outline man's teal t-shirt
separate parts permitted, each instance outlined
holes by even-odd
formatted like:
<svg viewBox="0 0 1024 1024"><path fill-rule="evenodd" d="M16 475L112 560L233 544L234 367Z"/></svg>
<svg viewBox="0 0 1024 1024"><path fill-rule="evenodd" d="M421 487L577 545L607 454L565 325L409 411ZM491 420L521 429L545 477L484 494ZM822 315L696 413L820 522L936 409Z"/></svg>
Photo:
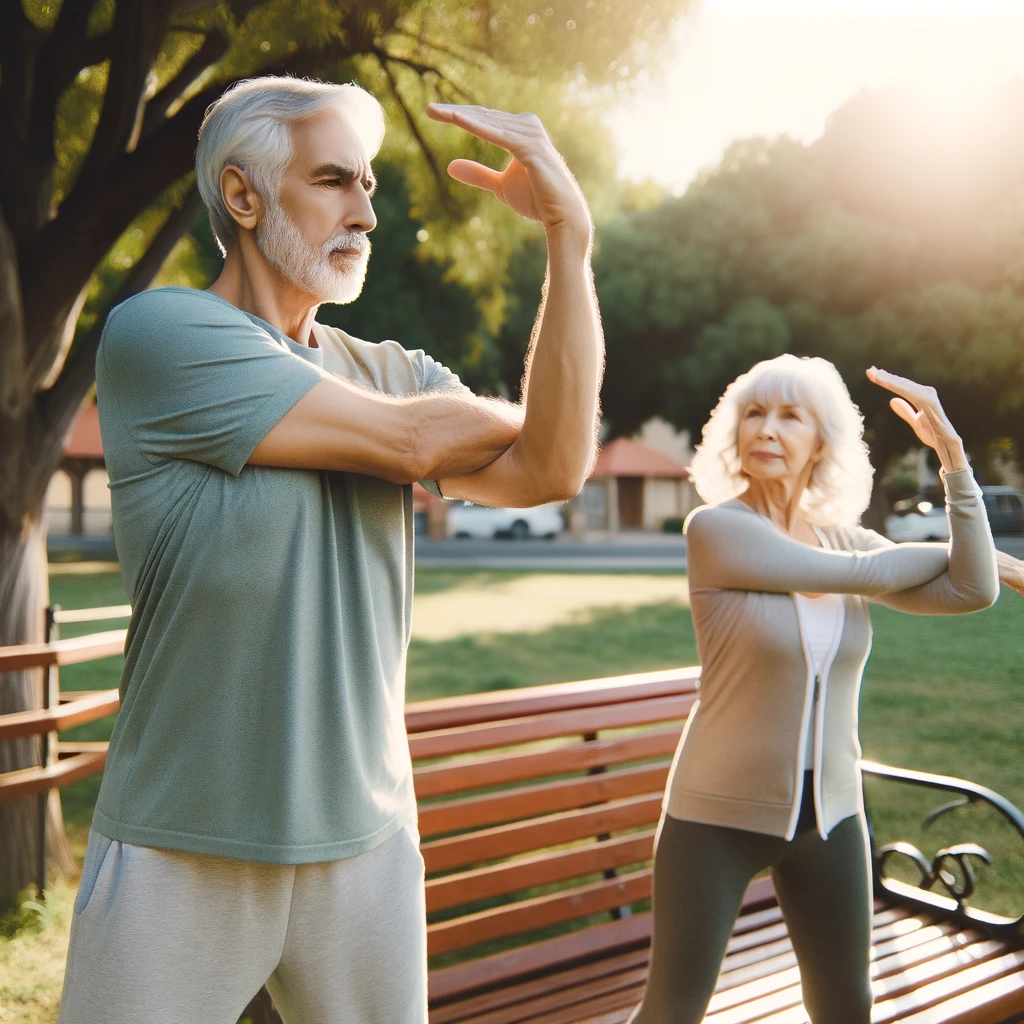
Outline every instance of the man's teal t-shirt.
<svg viewBox="0 0 1024 1024"><path fill-rule="evenodd" d="M248 466L250 454L275 423L316 383L332 373L393 396L464 389L457 377L422 352L407 351L395 342L369 344L319 324L313 330L318 347L304 347L213 293L183 288L162 288L136 295L111 311L97 355L98 404L122 577L133 607L120 690L123 704L115 726L93 823L98 832L122 842L284 864L326 861L357 855L384 841L416 816L411 765L404 725L405 662L410 633L413 580L413 514L411 488L356 474Z"/></svg>

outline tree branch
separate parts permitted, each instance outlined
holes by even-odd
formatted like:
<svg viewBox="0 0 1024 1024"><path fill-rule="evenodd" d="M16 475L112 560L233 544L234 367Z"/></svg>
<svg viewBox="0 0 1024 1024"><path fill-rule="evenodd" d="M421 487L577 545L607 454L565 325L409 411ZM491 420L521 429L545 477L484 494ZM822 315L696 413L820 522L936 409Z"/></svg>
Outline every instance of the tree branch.
<svg viewBox="0 0 1024 1024"><path fill-rule="evenodd" d="M464 53L444 44L420 34L398 28L397 34L418 44L452 57L461 62L472 66L484 71L492 70L492 65L488 61L474 53Z"/></svg>
<svg viewBox="0 0 1024 1024"><path fill-rule="evenodd" d="M127 150L133 147L144 103L146 83L172 13L165 0L135 0L116 4L111 47L111 63L98 127L76 183L92 183L104 176L109 167Z"/></svg>
<svg viewBox="0 0 1024 1024"><path fill-rule="evenodd" d="M230 47L230 41L221 31L208 35L198 51L185 63L179 73L146 103L140 134L140 141L147 139L152 133L166 118L167 111L208 68L219 61L227 52Z"/></svg>
<svg viewBox="0 0 1024 1024"><path fill-rule="evenodd" d="M55 217L21 248L20 270L26 314L25 330L29 345L59 336L75 300L106 253L134 218L171 184L192 169L197 132L207 109L236 79L210 86L187 101L173 117L167 118L132 152L121 155L108 169L100 181L82 181L80 176ZM298 54L272 68L275 73L303 73L309 55Z"/></svg>
<svg viewBox="0 0 1024 1024"><path fill-rule="evenodd" d="M0 0L0 65L2 72L0 79L0 101L7 110L8 118L18 131L25 132L32 88L32 71L41 38L39 31L24 12L20 0Z"/></svg>
<svg viewBox="0 0 1024 1024"><path fill-rule="evenodd" d="M436 183L442 205L448 215L452 215L453 211L450 194L447 187L447 183L434 154L422 134L403 98L389 66L389 60L385 54L383 60L378 53L378 59L388 81L390 89L403 115L405 121L422 152Z"/></svg>
<svg viewBox="0 0 1024 1024"><path fill-rule="evenodd" d="M82 401L95 379L95 359L105 320L103 316L73 347L57 380L51 388L38 396L40 418L47 431L62 438L72 423ZM193 182L181 205L170 212L145 252L126 275L110 304L110 309L148 286L194 218L200 204L198 189Z"/></svg>
<svg viewBox="0 0 1024 1024"><path fill-rule="evenodd" d="M417 60L411 57L399 55L380 49L372 50L379 59L389 61L409 68L421 76L429 74L436 75L439 80L445 82L455 93L466 101L471 103L475 102L474 97L458 83L435 66Z"/></svg>
<svg viewBox="0 0 1024 1024"><path fill-rule="evenodd" d="M15 241L4 219L0 214L0 343L0 419L18 419L29 397L30 388L25 381L25 367L26 351L23 318L23 309L17 270L17 258Z"/></svg>

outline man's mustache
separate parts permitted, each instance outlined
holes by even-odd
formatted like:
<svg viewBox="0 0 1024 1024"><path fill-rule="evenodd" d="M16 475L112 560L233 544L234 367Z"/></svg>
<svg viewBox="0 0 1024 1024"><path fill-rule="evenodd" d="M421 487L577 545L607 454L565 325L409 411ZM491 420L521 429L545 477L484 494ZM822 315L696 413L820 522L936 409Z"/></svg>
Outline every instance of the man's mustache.
<svg viewBox="0 0 1024 1024"><path fill-rule="evenodd" d="M363 232L342 232L332 237L322 246L322 250L325 255L329 255L336 251L341 250L355 251L361 256L369 255L370 243L368 236Z"/></svg>

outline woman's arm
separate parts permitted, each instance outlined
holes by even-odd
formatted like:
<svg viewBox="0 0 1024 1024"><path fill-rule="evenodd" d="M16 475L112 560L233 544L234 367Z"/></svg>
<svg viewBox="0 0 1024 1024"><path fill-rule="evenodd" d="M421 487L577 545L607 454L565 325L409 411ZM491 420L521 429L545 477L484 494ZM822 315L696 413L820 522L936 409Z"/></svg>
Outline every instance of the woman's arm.
<svg viewBox="0 0 1024 1024"><path fill-rule="evenodd" d="M955 614L981 610L992 605L1000 593L994 546L981 492L970 471L962 441L945 414L933 388L873 368L868 371L868 378L897 395L890 402L891 409L910 425L921 442L934 449L940 460L950 526L949 560L948 571L924 586L884 598L881 602L898 609L918 614Z"/></svg>
<svg viewBox="0 0 1024 1024"><path fill-rule="evenodd" d="M996 601L999 591L999 574L996 567L996 555L980 490L969 469L944 475L950 530L950 545L933 545L939 550L948 550L948 569L929 583L898 592L872 596L874 600L889 607L914 614L962 614L987 608ZM863 551L895 550L901 547L878 534L858 527L849 532L853 545Z"/></svg>
<svg viewBox="0 0 1024 1024"><path fill-rule="evenodd" d="M874 596L918 586L947 572L948 554L944 547L925 544L908 544L863 551L836 551L817 548L791 538L752 510L736 507L704 507L692 513L686 524L688 570L691 587L745 590L772 593L845 593Z"/></svg>

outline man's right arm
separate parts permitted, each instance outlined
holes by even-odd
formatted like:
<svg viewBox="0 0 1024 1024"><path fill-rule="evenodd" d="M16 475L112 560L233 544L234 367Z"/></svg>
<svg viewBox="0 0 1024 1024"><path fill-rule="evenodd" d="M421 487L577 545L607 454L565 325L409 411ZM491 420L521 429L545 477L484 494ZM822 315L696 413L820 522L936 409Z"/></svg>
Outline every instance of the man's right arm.
<svg viewBox="0 0 1024 1024"><path fill-rule="evenodd" d="M405 397L387 396L339 378L324 379L313 386L268 432L249 457L249 464L290 468L346 471L374 476L397 483L464 475L491 463L514 443L524 422L522 408L508 403L464 394L439 393Z"/></svg>

